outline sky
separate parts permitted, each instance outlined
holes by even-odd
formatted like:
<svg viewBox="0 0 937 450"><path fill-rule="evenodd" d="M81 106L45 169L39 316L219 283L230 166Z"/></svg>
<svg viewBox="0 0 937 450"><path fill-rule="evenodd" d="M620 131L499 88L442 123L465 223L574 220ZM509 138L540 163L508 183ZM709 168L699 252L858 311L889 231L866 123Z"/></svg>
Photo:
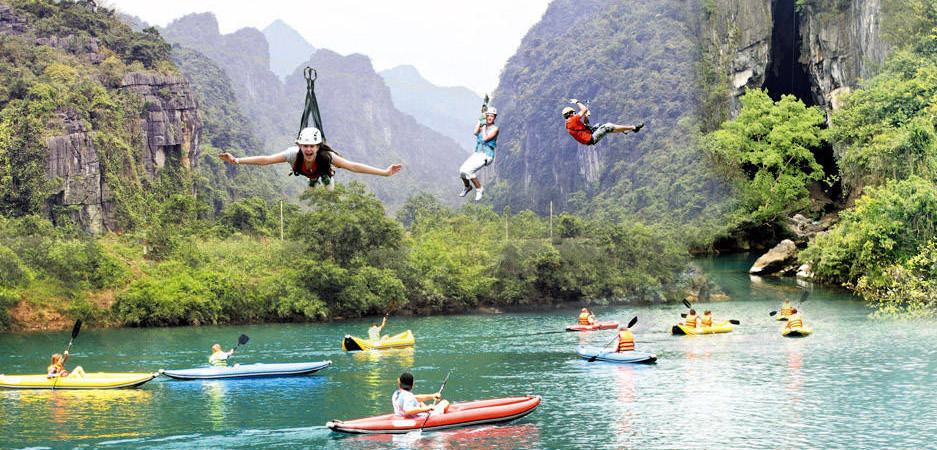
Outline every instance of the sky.
<svg viewBox="0 0 937 450"><path fill-rule="evenodd" d="M212 12L217 18L221 32L227 34L248 26L261 30L277 19L282 20L301 34L313 47L330 49L344 55L358 52L370 57L376 72L405 64L414 65L422 76L434 84L442 86L465 86L481 95L496 88L501 69L516 50L527 31L540 20L551 0L302 0L159 0L104 0L97 3L135 16L151 25L166 26L174 20L190 13Z"/></svg>

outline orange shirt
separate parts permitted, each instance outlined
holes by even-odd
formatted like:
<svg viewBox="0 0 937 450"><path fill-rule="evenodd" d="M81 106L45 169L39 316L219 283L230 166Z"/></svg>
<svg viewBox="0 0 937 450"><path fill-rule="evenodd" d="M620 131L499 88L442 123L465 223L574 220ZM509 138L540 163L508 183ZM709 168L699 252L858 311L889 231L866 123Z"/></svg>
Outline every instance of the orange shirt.
<svg viewBox="0 0 937 450"><path fill-rule="evenodd" d="M584 145L589 145L592 140L592 133L591 128L585 125L582 121L580 114L575 114L566 120L566 128L570 135L578 142Z"/></svg>

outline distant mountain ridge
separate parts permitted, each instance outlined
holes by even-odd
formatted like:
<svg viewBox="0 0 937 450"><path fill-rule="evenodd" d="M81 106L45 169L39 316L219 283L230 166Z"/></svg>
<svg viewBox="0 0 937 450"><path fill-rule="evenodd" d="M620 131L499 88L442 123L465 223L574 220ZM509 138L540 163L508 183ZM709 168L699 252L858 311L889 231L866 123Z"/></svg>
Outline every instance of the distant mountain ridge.
<svg viewBox="0 0 937 450"><path fill-rule="evenodd" d="M277 19L266 27L262 31L269 45L270 61L270 70L283 80L315 52L316 48L309 44L297 31L281 20Z"/></svg>
<svg viewBox="0 0 937 450"><path fill-rule="evenodd" d="M413 116L418 121L453 139L464 149L472 151L475 145L475 140L471 132L479 115L483 97L465 87L444 87L435 85L423 78L413 65L401 65L379 73L390 89L395 106L402 111Z"/></svg>

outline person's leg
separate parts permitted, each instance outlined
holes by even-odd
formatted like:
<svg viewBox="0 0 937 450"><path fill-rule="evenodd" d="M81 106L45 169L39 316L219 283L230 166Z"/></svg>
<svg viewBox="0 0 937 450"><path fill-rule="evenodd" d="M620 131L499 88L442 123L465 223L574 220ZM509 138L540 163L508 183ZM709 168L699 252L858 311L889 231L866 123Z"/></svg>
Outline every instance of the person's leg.
<svg viewBox="0 0 937 450"><path fill-rule="evenodd" d="M460 176L464 185L464 190L459 194L462 198L471 190L471 186L469 182L470 179L475 178L475 173L484 163L483 159L480 159L485 155L478 153L472 153L460 167Z"/></svg>

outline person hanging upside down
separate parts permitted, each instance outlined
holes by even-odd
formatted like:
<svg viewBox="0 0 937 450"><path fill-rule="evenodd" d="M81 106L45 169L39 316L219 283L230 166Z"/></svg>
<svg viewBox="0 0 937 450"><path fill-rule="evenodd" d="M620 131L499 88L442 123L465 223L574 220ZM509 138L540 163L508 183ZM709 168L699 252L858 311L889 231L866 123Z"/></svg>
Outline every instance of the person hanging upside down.
<svg viewBox="0 0 937 450"><path fill-rule="evenodd" d="M458 196L463 197L471 191L473 183L476 190L475 201L481 200L484 190L478 179L477 174L483 167L490 165L494 158L497 138L499 133L499 128L494 124L497 114L497 110L493 107L489 107L485 114L485 124L479 123L475 126L474 132L477 140L475 151L460 167L460 175L465 187Z"/></svg>
<svg viewBox="0 0 937 450"><path fill-rule="evenodd" d="M569 102L578 106L579 110L578 114L572 107L567 107L563 109L562 114L566 122L566 128L570 135L578 142L584 145L593 145L597 143L609 133L620 133L630 131L637 133L643 128L644 123L634 126L627 126L610 123L594 126L590 126L583 122L584 117L588 123L587 115L589 114L589 108L575 99L570 99Z"/></svg>
<svg viewBox="0 0 937 450"><path fill-rule="evenodd" d="M321 182L327 189L332 190L331 180L334 174L333 166L345 169L352 172L383 176L390 176L401 170L402 164L393 164L385 169L381 169L348 160L342 157L327 144L323 142L321 133L317 128L307 127L301 131L296 141L297 146L292 146L282 152L273 155L253 156L238 158L229 153L223 153L218 155L221 160L234 164L265 165L280 163L290 163L294 175L304 175L310 180L310 188Z"/></svg>

